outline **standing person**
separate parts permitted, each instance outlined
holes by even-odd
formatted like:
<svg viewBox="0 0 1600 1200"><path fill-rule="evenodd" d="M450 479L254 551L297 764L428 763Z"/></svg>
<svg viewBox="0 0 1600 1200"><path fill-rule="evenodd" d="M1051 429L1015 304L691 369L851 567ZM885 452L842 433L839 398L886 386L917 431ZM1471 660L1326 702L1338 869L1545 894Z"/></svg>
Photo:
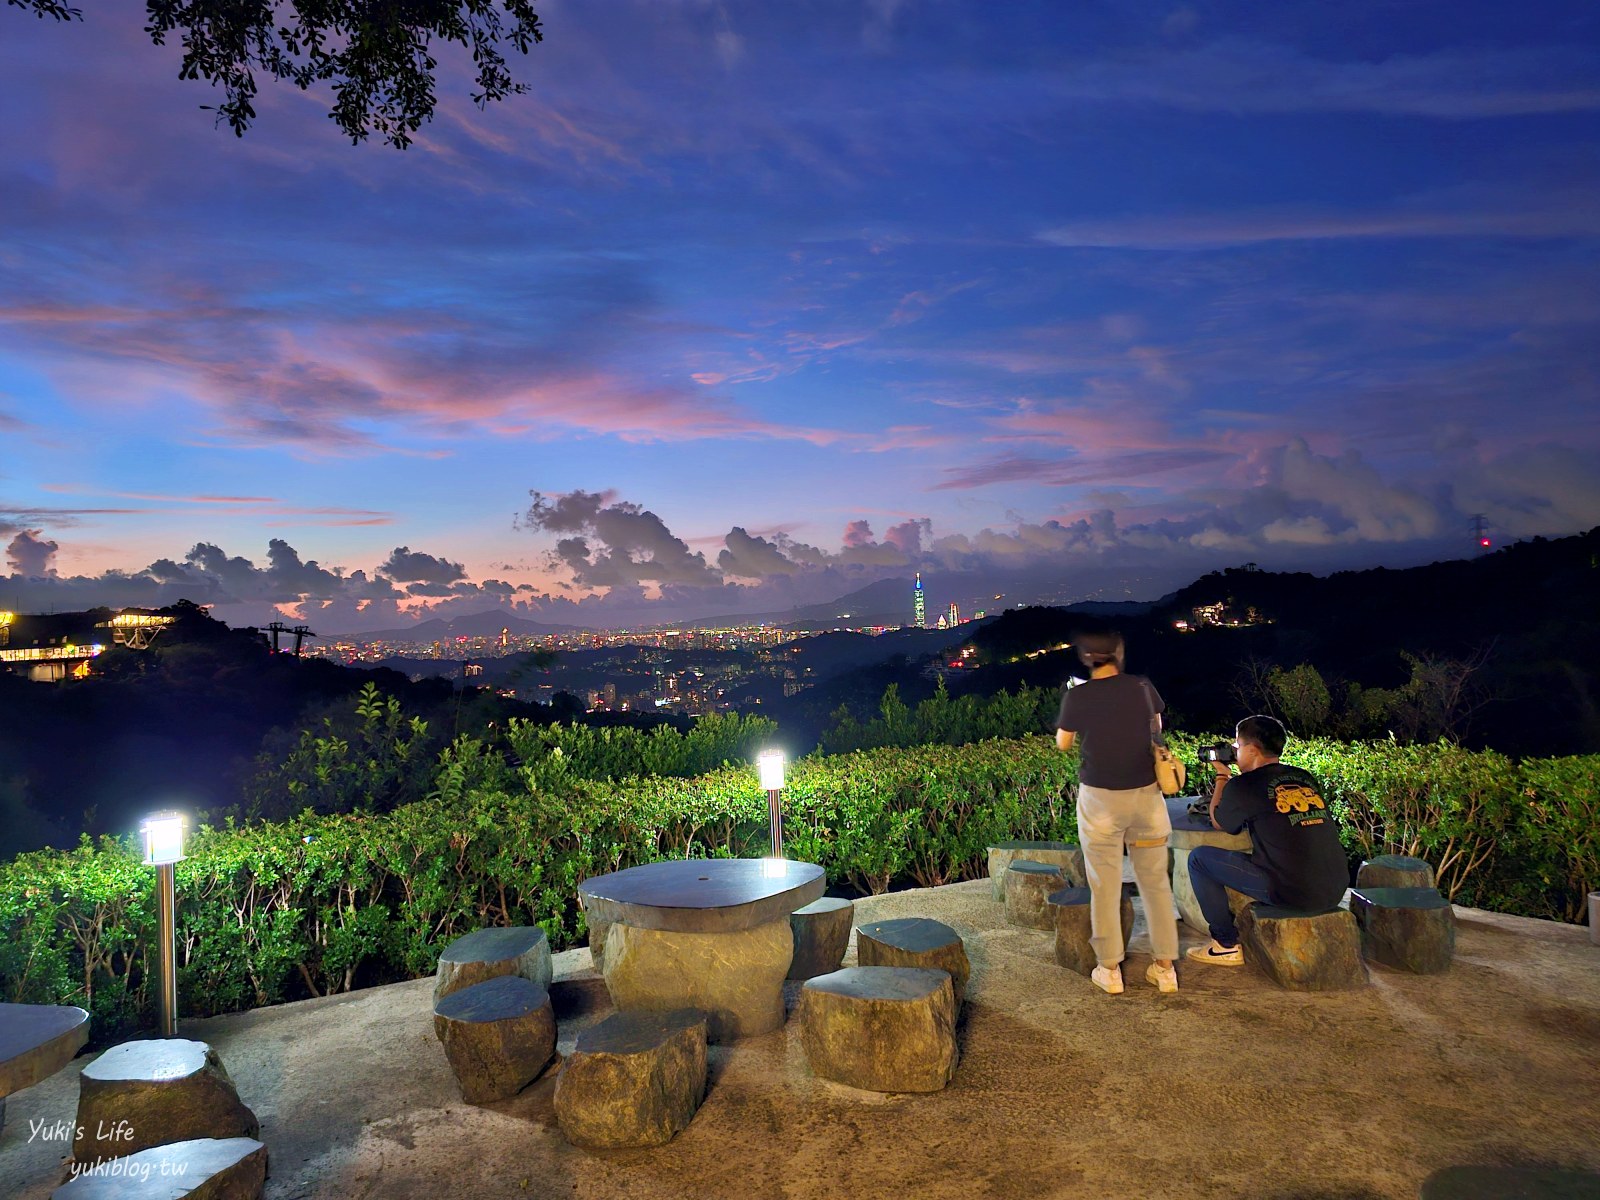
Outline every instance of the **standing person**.
<svg viewBox="0 0 1600 1200"><path fill-rule="evenodd" d="M1125 951L1121 924L1122 856L1126 845L1143 905L1154 957L1145 978L1165 994L1178 991L1174 963L1179 944L1173 896L1167 870L1167 841L1171 831L1170 819L1156 779L1151 747L1165 704L1146 679L1122 674L1125 646L1119 633L1080 635L1074 639L1080 661L1090 670L1090 681L1066 690L1058 717L1057 746L1065 752L1081 737L1077 823L1090 893L1091 944L1098 962L1091 975L1092 982L1110 995L1124 991L1121 964Z"/></svg>
<svg viewBox="0 0 1600 1200"><path fill-rule="evenodd" d="M1253 853L1199 846L1190 852L1189 870L1195 896L1209 925L1211 943L1188 950L1189 959L1228 967L1244 963L1237 926L1225 892L1230 888L1255 900L1310 911L1324 911L1337 907L1349 882L1349 869L1336 821L1322 797L1318 781L1308 771L1280 763L1287 738L1283 725L1271 716L1254 715L1237 723L1234 746L1240 774L1235 776L1227 763L1212 763L1216 776L1210 807L1213 826L1233 835L1249 827Z"/></svg>

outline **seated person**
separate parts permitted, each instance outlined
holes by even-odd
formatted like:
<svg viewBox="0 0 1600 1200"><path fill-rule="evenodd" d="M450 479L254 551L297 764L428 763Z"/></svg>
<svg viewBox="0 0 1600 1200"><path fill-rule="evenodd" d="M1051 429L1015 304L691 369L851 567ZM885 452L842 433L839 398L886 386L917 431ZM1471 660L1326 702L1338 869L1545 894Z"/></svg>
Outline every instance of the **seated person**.
<svg viewBox="0 0 1600 1200"><path fill-rule="evenodd" d="M1227 887L1259 901L1304 910L1323 911L1337 907L1349 882L1349 869L1336 821L1325 803L1317 780L1308 772L1279 762L1288 736L1280 722L1269 716L1246 717L1236 726L1236 760L1241 773L1234 776L1230 764L1214 763L1215 783L1210 805L1212 825L1232 835L1248 829L1254 853L1203 846L1190 851L1188 862L1193 891L1209 925L1212 942L1187 951L1190 960L1232 966L1244 963L1238 930L1225 891Z"/></svg>

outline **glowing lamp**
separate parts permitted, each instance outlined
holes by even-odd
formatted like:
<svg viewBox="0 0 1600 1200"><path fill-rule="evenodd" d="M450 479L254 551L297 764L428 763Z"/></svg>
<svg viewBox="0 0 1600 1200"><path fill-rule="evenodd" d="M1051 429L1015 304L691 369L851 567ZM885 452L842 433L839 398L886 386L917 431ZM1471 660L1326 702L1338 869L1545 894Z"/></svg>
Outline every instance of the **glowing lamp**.
<svg viewBox="0 0 1600 1200"><path fill-rule="evenodd" d="M762 788L769 791L781 790L785 785L785 754L780 750L767 750L758 755L757 764Z"/></svg>
<svg viewBox="0 0 1600 1200"><path fill-rule="evenodd" d="M179 813L161 813L147 818L141 825L145 848L144 865L157 866L167 865L184 860L183 839L184 817Z"/></svg>

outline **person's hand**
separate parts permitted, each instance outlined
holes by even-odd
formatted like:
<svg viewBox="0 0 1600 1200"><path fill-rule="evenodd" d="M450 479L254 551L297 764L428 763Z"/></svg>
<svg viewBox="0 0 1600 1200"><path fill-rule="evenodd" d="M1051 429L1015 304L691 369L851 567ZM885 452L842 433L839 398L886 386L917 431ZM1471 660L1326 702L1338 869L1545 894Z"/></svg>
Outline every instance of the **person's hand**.
<svg viewBox="0 0 1600 1200"><path fill-rule="evenodd" d="M1232 777L1233 773L1231 764L1213 761L1210 765L1216 777L1220 780L1224 780Z"/></svg>

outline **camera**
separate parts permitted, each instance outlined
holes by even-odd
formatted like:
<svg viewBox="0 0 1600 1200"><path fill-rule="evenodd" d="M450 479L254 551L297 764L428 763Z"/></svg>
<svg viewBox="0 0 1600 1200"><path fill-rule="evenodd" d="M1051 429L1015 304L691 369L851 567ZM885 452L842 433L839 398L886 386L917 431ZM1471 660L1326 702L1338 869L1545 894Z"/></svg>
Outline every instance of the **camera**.
<svg viewBox="0 0 1600 1200"><path fill-rule="evenodd" d="M1219 743L1200 748L1200 757L1202 762L1228 764L1236 762L1236 748L1230 743Z"/></svg>

